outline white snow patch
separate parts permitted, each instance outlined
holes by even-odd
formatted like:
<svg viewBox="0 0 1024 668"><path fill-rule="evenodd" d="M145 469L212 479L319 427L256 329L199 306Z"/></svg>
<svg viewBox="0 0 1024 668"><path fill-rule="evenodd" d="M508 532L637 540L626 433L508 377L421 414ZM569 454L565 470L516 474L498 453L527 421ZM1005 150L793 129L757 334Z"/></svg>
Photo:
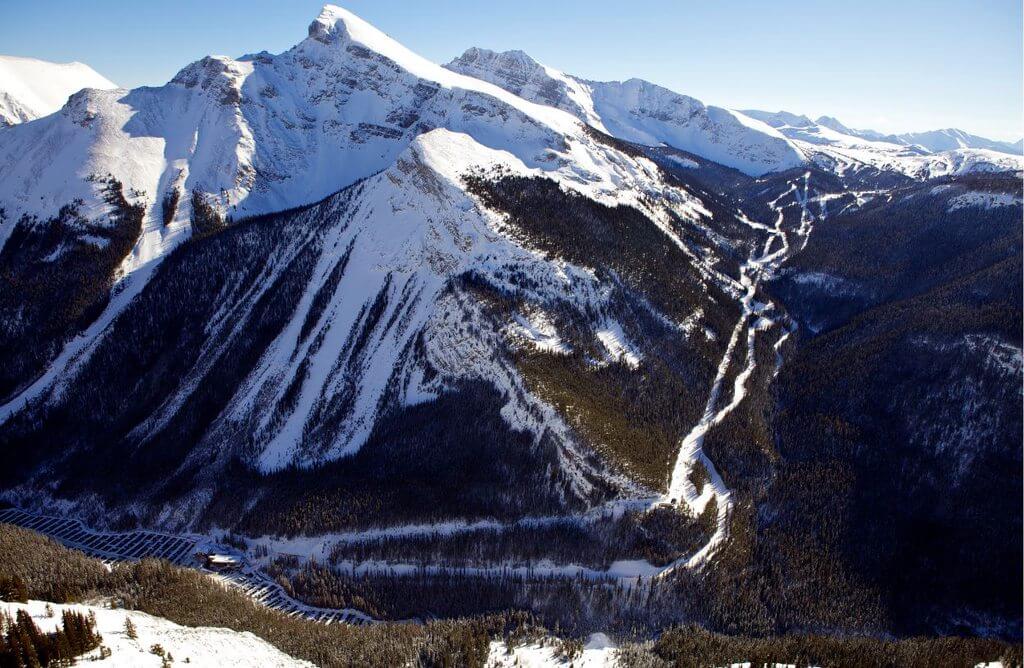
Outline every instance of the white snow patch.
<svg viewBox="0 0 1024 668"><path fill-rule="evenodd" d="M793 273L791 280L797 284L815 288L825 292L841 295L855 296L864 294L864 289L856 283L847 279L822 272L812 272Z"/></svg>
<svg viewBox="0 0 1024 668"><path fill-rule="evenodd" d="M606 350L609 361L621 361L631 368L636 370L642 360L642 354L626 337L620 324L614 321L607 321L602 328L596 332L596 336Z"/></svg>
<svg viewBox="0 0 1024 668"><path fill-rule="evenodd" d="M678 155L668 154L667 159L681 167L691 169L699 168L699 164L694 160Z"/></svg>
<svg viewBox="0 0 1024 668"><path fill-rule="evenodd" d="M554 325L546 313L538 309L534 309L526 316L515 314L514 321L509 327L510 333L526 340L539 351L561 354L568 354L571 350L570 346L561 340Z"/></svg>

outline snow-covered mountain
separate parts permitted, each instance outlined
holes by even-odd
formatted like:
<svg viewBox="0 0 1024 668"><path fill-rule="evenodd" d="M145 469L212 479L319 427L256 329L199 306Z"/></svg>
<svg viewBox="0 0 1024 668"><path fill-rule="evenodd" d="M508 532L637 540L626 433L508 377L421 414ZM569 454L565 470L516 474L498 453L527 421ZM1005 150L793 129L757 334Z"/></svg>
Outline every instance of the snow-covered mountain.
<svg viewBox="0 0 1024 668"><path fill-rule="evenodd" d="M0 146L0 197L8 206L9 220L25 214L47 216L75 198L96 203L95 188L85 179L91 174L111 174L129 191L143 195L152 210L169 191L202 191L220 212L243 216L311 203L391 164L416 135L436 127L473 131L494 148L511 150L533 163L545 158L543 151L563 133L578 133L575 120L562 112L528 102L478 80L454 74L420 58L364 22L341 9L328 7L310 27L308 38L278 57L263 53L236 60L221 56L209 57L185 67L166 86L125 91L87 90L73 96L60 115L7 134ZM185 200L178 216L146 232L154 238L145 249L149 254L189 216L190 206Z"/></svg>
<svg viewBox="0 0 1024 668"><path fill-rule="evenodd" d="M812 162L841 175L869 168L920 178L926 178L975 170L1020 169L1021 157L996 154L1008 148L961 132L947 142L930 141L922 134L922 142L913 141L913 137L890 138L852 131L837 121L823 116L822 123L790 112L736 111L712 106L637 78L622 82L600 82L581 79L536 62L522 51L497 52L473 47L446 65L448 69L485 80L527 99L566 110L589 125L618 138L643 145L672 147L755 176L781 171Z"/></svg>
<svg viewBox="0 0 1024 668"><path fill-rule="evenodd" d="M24 122L54 113L64 106L70 95L85 88L110 90L118 87L84 63L54 63L37 59L0 55L0 127Z"/></svg>
<svg viewBox="0 0 1024 668"><path fill-rule="evenodd" d="M540 64L521 51L495 52L478 48L472 48L444 66L451 70L486 80L527 99L568 111L593 127L624 140L649 145L669 145L755 176L771 171L780 171L803 164L802 153L774 129L741 113L719 107L706 106L702 102L639 79L622 82L600 82L581 79Z"/></svg>
<svg viewBox="0 0 1024 668"><path fill-rule="evenodd" d="M1015 143L992 140L954 128L945 129L922 132L906 133L895 135L898 139L907 144L922 146L933 152L937 152L967 148L982 149L1006 153L1019 156L1021 152L1021 140Z"/></svg>

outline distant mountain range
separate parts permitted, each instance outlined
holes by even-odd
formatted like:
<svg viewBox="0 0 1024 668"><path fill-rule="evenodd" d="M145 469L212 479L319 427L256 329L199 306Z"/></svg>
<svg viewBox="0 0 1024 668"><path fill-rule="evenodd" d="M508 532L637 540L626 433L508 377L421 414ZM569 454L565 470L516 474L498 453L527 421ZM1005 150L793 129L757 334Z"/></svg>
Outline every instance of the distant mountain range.
<svg viewBox="0 0 1024 668"><path fill-rule="evenodd" d="M955 128L920 132L897 134L886 134L871 130L855 130L848 127L834 117L823 116L814 121L805 116L783 111L777 112L768 112L756 110L744 110L744 114L758 119L778 129L804 129L818 126L830 129L840 134L876 142L882 142L913 147L919 147L931 153L935 153L960 149L982 149L1006 153L1017 156L1021 154L1024 140L1019 140L1015 143L990 140Z"/></svg>

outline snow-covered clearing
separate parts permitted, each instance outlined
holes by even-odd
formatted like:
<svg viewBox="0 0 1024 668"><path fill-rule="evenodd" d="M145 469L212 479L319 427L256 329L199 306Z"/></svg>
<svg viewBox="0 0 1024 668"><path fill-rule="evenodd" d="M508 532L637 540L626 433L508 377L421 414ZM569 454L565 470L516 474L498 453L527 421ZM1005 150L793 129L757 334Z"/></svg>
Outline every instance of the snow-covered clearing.
<svg viewBox="0 0 1024 668"><path fill-rule="evenodd" d="M556 329L547 314L538 309L533 311L526 316L517 313L509 327L509 333L513 336L519 336L539 351L552 353L565 354L571 351L570 346L560 338Z"/></svg>
<svg viewBox="0 0 1024 668"><path fill-rule="evenodd" d="M987 192L971 191L954 197L950 200L948 210L951 212L970 207L977 207L986 209L990 209L1020 205L1022 202L1021 198L1009 193L997 193Z"/></svg>
<svg viewBox="0 0 1024 668"><path fill-rule="evenodd" d="M105 666L132 668L147 666L158 668L164 663L162 657L150 651L157 644L176 662L202 667L219 668L229 665L235 668L300 668L313 667L311 663L292 658L252 633L209 627L186 627L142 612L108 608L100 605L60 604L32 600L26 604L0 601L0 609L13 616L20 610L27 610L43 633L52 632L60 626L62 611L69 610L95 615L96 629L102 637L102 645L111 650L111 655L103 660L99 658L100 652L98 648L84 656L88 663L98 662ZM126 619L130 619L135 627L137 638L129 638L126 632ZM47 606L52 610L52 617L47 613Z"/></svg>
<svg viewBox="0 0 1024 668"><path fill-rule="evenodd" d="M501 641L493 641L490 645L490 652L486 664L487 668L554 668L558 667L589 668L611 668L617 665L616 656L616 646L604 633L593 633L585 644L581 654L571 659L560 654L559 650L560 640L551 638L546 638L532 643L510 647Z"/></svg>

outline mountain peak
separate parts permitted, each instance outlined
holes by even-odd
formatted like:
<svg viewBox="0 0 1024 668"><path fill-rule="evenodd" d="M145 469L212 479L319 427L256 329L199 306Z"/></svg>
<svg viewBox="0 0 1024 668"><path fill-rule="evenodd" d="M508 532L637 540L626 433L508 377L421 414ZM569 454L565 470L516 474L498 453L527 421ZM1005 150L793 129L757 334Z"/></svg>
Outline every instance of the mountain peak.
<svg viewBox="0 0 1024 668"><path fill-rule="evenodd" d="M759 110L748 109L740 111L745 115L761 121L775 128L785 127L804 128L814 125L814 122L805 115L797 114L783 110L775 112L770 112Z"/></svg>
<svg viewBox="0 0 1024 668"><path fill-rule="evenodd" d="M349 26L357 22L370 27L366 23L344 8L334 5L328 4L323 6L321 12L308 28L308 37L324 43L331 43L348 37L350 31Z"/></svg>
<svg viewBox="0 0 1024 668"><path fill-rule="evenodd" d="M539 66L540 64L528 54L524 51L516 49L498 52L493 50L479 47L470 47L460 56L453 61L472 62L479 60L486 60L499 59L506 62L517 62L524 65L533 66Z"/></svg>
<svg viewBox="0 0 1024 668"><path fill-rule="evenodd" d="M410 50L374 26L346 9L336 5L326 4L308 28L308 39L328 46L340 44L354 43L388 58L400 66L419 75L425 69L440 68Z"/></svg>
<svg viewBox="0 0 1024 668"><path fill-rule="evenodd" d="M520 50L496 51L478 47L470 47L460 56L449 62L445 67L450 70L477 77L495 83L485 73L502 73L507 77L512 77L524 83L531 78L537 78L550 79L550 74L546 68L524 51Z"/></svg>
<svg viewBox="0 0 1024 668"><path fill-rule="evenodd" d="M371 24L348 10L336 5L326 4L308 28L308 38L326 45L353 42L389 58L407 69L416 70L417 66L428 62ZM430 63L434 68L439 66Z"/></svg>
<svg viewBox="0 0 1024 668"><path fill-rule="evenodd" d="M844 134L853 135L853 132L838 119L834 117L822 115L814 123Z"/></svg>

